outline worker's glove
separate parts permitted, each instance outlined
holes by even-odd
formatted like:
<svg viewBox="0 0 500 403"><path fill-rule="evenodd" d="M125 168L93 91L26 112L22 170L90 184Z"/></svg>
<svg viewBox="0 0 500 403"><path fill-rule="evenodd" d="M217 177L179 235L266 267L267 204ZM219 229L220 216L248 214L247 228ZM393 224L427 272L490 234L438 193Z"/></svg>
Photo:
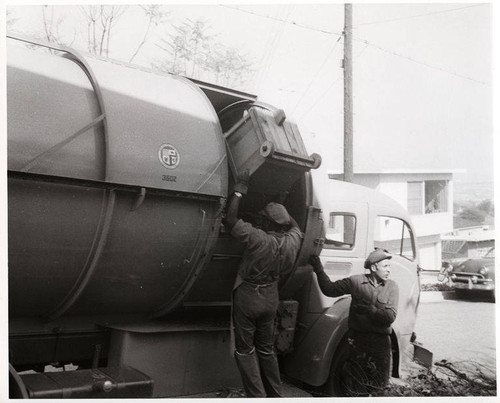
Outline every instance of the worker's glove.
<svg viewBox="0 0 500 403"><path fill-rule="evenodd" d="M315 255L311 255L309 259L309 263L312 266L315 273L319 273L323 271L323 266L319 257L320 256Z"/></svg>
<svg viewBox="0 0 500 403"><path fill-rule="evenodd" d="M355 304L353 307L354 311L361 314L370 314L375 312L377 310L376 309L373 305L369 304Z"/></svg>
<svg viewBox="0 0 500 403"><path fill-rule="evenodd" d="M234 187L234 191L246 195L248 191L248 189L250 178L249 171L245 169L238 177L237 182Z"/></svg>

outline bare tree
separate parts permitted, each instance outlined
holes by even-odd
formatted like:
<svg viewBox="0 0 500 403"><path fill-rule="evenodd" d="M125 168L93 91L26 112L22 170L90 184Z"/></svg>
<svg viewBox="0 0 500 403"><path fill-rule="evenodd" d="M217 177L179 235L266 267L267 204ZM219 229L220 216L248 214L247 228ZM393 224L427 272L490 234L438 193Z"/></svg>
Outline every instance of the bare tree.
<svg viewBox="0 0 500 403"><path fill-rule="evenodd" d="M194 76L200 73L200 69L205 69L211 44L215 36L209 33L210 27L205 21L199 20L193 21L189 19L179 25L173 27L175 33L168 34L166 39L162 39L157 46L166 52L171 57L166 60L164 59L155 65L162 70L167 70L174 73Z"/></svg>
<svg viewBox="0 0 500 403"><path fill-rule="evenodd" d="M249 76L254 70L252 69L253 63L236 48L216 44L210 53L207 62L207 67L214 75L214 81L226 86L233 86L236 84L241 84L247 81Z"/></svg>
<svg viewBox="0 0 500 403"><path fill-rule="evenodd" d="M17 20L17 18L14 18L12 15L12 10L11 10L8 8L6 8L6 24L7 30L10 30L15 24Z"/></svg>
<svg viewBox="0 0 500 403"><path fill-rule="evenodd" d="M187 19L172 27L156 45L163 51L159 57L151 62L151 66L159 70L192 77L228 86L245 83L252 68L252 62L237 49L228 47L217 41L217 34L213 32L208 21ZM62 36L69 31L62 25L66 22L65 17L76 17L73 23L76 28L82 20L86 27L83 47L90 53L102 56L109 56L112 49L111 39L120 34L115 28L118 23L128 7L126 6L86 5L75 8L78 13L74 14L72 10L63 12L57 6L42 6L42 30L35 35L43 38L47 41L71 46L77 36L77 32L75 27L72 42ZM143 20L136 23L140 26L144 26L143 35L135 45L130 44L130 57L127 61L132 62L137 56L145 45L150 41L155 28L166 23L170 13L159 5L142 5L141 7ZM13 25L15 21L8 10L7 17L8 28Z"/></svg>
<svg viewBox="0 0 500 403"><path fill-rule="evenodd" d="M76 31L77 30L73 29L73 36L71 40L62 36L59 30L60 26L64 19L64 16L57 16L54 6L49 6L46 5L42 6L43 26L43 31L44 39L48 41L71 47L76 38Z"/></svg>
<svg viewBox="0 0 500 403"><path fill-rule="evenodd" d="M210 50L210 46L215 36L207 33L209 26L205 21L198 20L194 22L188 19L184 24L190 34L188 38L189 50L188 54L191 61L191 76L195 75L195 70L201 68L206 68L207 61Z"/></svg>
<svg viewBox="0 0 500 403"><path fill-rule="evenodd" d="M110 40L112 36L113 28L116 23L126 10L127 6L87 5L89 6L81 6L80 8L87 22L87 50L91 53L102 56L109 56Z"/></svg>
<svg viewBox="0 0 500 403"><path fill-rule="evenodd" d="M44 39L48 41L48 42L52 42L59 43L59 27L63 19L60 17L57 18L55 15L54 8L45 4L42 8L43 23Z"/></svg>
<svg viewBox="0 0 500 403"><path fill-rule="evenodd" d="M166 53L162 58L152 63L153 68L163 71L184 75L199 79L209 79L223 85L231 86L237 83L244 83L252 69L252 64L238 49L228 47L216 41L217 35L210 32L210 26L204 21L199 20L193 21L188 19L183 23L174 27L174 32L167 35L167 39L163 39L156 45Z"/></svg>
<svg viewBox="0 0 500 403"><path fill-rule="evenodd" d="M169 12L162 11L160 5L146 5L144 6L140 6L144 13L147 19L147 24L144 36L129 60L129 62L132 62L146 42L147 42L150 31L153 26L157 26L165 23L169 14Z"/></svg>

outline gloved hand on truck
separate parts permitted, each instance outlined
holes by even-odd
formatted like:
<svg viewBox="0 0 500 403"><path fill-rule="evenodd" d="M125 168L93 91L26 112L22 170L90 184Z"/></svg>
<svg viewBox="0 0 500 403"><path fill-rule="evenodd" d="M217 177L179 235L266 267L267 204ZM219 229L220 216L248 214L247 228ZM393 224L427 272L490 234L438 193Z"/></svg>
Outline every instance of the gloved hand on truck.
<svg viewBox="0 0 500 403"><path fill-rule="evenodd" d="M309 263L312 266L315 273L319 273L324 271L323 266L319 257L320 256L315 255L311 255L309 259Z"/></svg>
<svg viewBox="0 0 500 403"><path fill-rule="evenodd" d="M237 181L234 187L234 191L242 194L245 195L247 194L250 179L250 175L248 170L245 170L239 174L238 177Z"/></svg>

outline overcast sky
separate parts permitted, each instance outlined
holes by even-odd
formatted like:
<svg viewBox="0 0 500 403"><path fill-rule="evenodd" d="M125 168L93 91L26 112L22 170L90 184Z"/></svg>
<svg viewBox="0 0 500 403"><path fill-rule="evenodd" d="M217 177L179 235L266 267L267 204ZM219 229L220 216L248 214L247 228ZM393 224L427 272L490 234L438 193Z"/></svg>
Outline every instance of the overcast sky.
<svg viewBox="0 0 500 403"><path fill-rule="evenodd" d="M407 169L466 170L466 174L457 174L455 179L470 182L490 182L493 176L492 85L492 6L487 3L398 3L391 4L353 4L354 111L354 169ZM304 4L262 4L249 6L232 3L222 6L213 4L182 6L170 6L169 20L173 23L189 18L206 20L222 42L240 49L254 61L256 71L251 80L243 89L258 95L261 100L283 108L287 114L299 124L309 152L319 152L323 158L322 171L343 170L343 79L342 75L344 4L338 3L316 5ZM128 60L144 31L144 26L139 22L141 9L131 7L117 25L112 45L114 58ZM16 20L15 29L28 34L41 29L41 10L39 6L23 6L12 10ZM155 44L165 33L159 29L133 62L148 65L158 51ZM61 34L72 35L75 24L70 7L61 7L58 12L63 18ZM73 46L80 46L77 38Z"/></svg>

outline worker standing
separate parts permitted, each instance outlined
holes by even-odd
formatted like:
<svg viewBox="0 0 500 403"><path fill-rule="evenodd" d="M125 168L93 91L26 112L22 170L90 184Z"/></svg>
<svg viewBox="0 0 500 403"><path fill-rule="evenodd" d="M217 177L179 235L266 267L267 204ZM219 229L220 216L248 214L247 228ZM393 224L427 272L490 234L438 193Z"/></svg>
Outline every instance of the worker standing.
<svg viewBox="0 0 500 403"><path fill-rule="evenodd" d="M351 350L349 361L352 368L357 368L357 374L351 374L355 379L351 379L350 383L353 387L352 394L357 395L370 393L386 385L389 379L391 356L391 342L392 324L396 318L399 296L397 283L389 279L392 255L382 249L375 249L366 259L364 265L365 269L369 270L368 274L355 275L333 282L329 278L325 272L318 256L311 256L310 261L316 274L321 291L327 296L336 297L350 293L352 298L349 312L348 325Z"/></svg>
<svg viewBox="0 0 500 403"><path fill-rule="evenodd" d="M289 272L294 264L301 244L302 234L295 220L291 218L284 206L277 203L268 203L260 213L262 220L260 229L238 218L239 203L248 190L248 174L245 174L235 186L235 191L230 201L225 223L232 235L245 247L233 289L233 300L232 319L234 326L235 358L247 397L281 397L281 383L278 363L274 348L274 340L275 320L279 301L278 284L280 272Z"/></svg>

